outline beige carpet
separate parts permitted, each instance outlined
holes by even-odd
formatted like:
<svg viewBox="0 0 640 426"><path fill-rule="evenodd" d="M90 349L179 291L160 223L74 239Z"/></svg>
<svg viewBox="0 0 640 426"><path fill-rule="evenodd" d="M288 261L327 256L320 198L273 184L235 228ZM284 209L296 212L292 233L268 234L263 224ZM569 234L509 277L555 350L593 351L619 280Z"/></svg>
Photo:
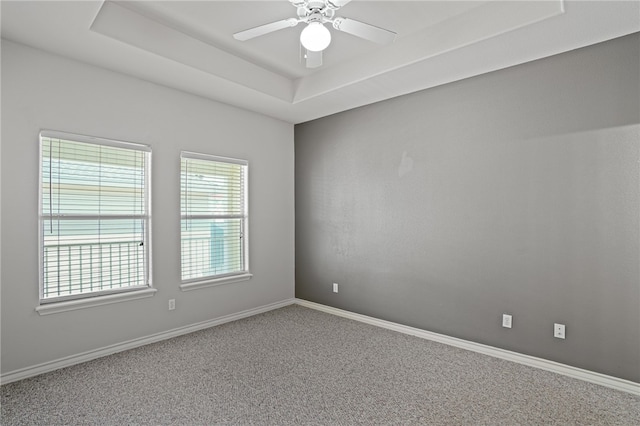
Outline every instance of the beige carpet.
<svg viewBox="0 0 640 426"><path fill-rule="evenodd" d="M6 385L1 387L1 425L215 425L219 424L258 425L343 425L358 424L375 425L410 424L433 425L640 425L640 398L607 388L517 364L383 329L295 305L270 312Z"/></svg>

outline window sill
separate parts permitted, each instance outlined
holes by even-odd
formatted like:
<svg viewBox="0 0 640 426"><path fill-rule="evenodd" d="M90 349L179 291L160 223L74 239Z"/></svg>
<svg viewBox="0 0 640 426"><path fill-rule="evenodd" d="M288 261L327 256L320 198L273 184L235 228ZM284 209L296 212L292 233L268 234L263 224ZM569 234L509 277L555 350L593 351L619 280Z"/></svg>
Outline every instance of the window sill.
<svg viewBox="0 0 640 426"><path fill-rule="evenodd" d="M149 288L147 289L139 290L102 296L90 297L83 299L74 300L50 303L41 305L35 308L39 315L47 315L87 308L115 303L117 303L154 296L157 291L155 288Z"/></svg>
<svg viewBox="0 0 640 426"><path fill-rule="evenodd" d="M183 291L189 291L204 288L239 282L246 281L251 279L253 275L249 273L244 274L231 276L219 278L210 279L202 281L185 283L180 285L180 289Z"/></svg>

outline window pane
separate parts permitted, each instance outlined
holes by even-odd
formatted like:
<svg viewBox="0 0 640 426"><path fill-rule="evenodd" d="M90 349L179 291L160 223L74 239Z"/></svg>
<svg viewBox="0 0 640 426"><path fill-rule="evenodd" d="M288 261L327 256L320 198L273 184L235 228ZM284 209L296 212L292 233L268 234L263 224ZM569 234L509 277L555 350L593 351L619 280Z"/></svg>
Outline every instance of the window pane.
<svg viewBox="0 0 640 426"><path fill-rule="evenodd" d="M197 215L244 215L244 197L244 166L237 164L182 158L182 172L181 187L182 191L181 206L182 214Z"/></svg>
<svg viewBox="0 0 640 426"><path fill-rule="evenodd" d="M132 286L143 286L146 282L144 263L145 256L144 247L139 243L129 241L113 242L108 243L97 241L92 242L88 241L84 243L66 244L53 244L45 245L43 253L44 279L46 284L43 289L43 298L66 296L125 288Z"/></svg>
<svg viewBox="0 0 640 426"><path fill-rule="evenodd" d="M200 277L222 275L243 272L244 268L242 233L242 219L201 219L197 220L182 220L182 279L186 280Z"/></svg>
<svg viewBox="0 0 640 426"><path fill-rule="evenodd" d="M45 139L42 145L42 188L44 213L53 214L145 214L145 152L75 142Z"/></svg>

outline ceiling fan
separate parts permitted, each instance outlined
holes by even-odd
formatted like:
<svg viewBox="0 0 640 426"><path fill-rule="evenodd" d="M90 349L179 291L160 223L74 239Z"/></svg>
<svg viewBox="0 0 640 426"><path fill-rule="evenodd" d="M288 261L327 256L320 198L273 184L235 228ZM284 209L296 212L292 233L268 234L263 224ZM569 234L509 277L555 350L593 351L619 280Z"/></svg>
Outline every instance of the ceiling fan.
<svg viewBox="0 0 640 426"><path fill-rule="evenodd" d="M315 68L322 65L322 51L327 48L331 41L331 34L324 24L329 22L335 30L345 32L367 40L382 44L391 44L394 40L397 33L349 18L335 16L335 12L352 0L289 0L292 5L297 8L297 18L289 18L259 26L235 33L233 37L241 42L276 31L303 23L307 24L300 36L300 41L305 50L306 68Z"/></svg>

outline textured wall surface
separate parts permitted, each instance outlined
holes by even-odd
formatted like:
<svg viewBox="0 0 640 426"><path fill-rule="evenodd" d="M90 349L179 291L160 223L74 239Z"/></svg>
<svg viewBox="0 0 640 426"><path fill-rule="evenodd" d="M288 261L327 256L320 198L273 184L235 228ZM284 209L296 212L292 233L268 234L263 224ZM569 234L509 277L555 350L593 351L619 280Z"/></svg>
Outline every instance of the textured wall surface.
<svg viewBox="0 0 640 426"><path fill-rule="evenodd" d="M294 166L293 125L98 68L2 40L2 283L2 374L28 367L292 298L294 294ZM147 144L152 147L152 233L153 283L158 292L151 298L43 316L35 312L38 301L38 134L41 128ZM254 277L248 281L186 292L179 291L180 277L180 150L244 159L249 161L250 267ZM176 299L176 310L168 312L168 299Z"/></svg>
<svg viewBox="0 0 640 426"><path fill-rule="evenodd" d="M639 36L634 35L301 124L295 127L296 237L296 296L307 300L640 382L640 181L640 79ZM566 324L566 340L553 338L553 322ZM502 313L513 314L513 329L501 328ZM340 293L332 293L332 282L340 283Z"/></svg>

